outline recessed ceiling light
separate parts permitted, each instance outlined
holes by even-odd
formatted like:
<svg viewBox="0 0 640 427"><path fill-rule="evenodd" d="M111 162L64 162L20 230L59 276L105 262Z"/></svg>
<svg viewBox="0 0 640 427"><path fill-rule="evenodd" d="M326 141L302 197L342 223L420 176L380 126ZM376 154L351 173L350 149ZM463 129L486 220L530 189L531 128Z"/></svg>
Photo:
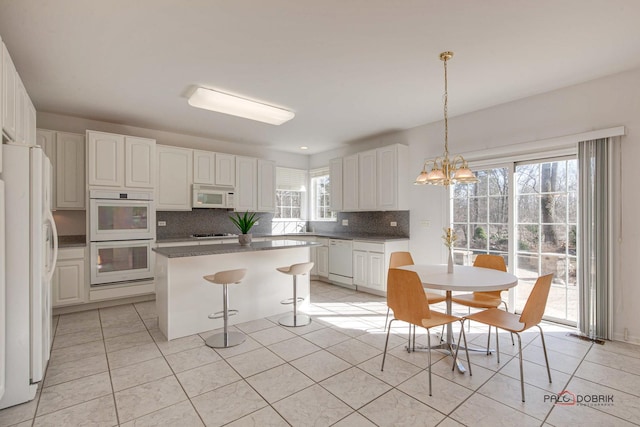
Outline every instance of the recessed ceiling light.
<svg viewBox="0 0 640 427"><path fill-rule="evenodd" d="M190 96L188 102L191 106L221 113L245 118L275 125L279 125L293 118L296 114L284 109L217 91L200 87Z"/></svg>
<svg viewBox="0 0 640 427"><path fill-rule="evenodd" d="M303 150L308 150L309 147L305 146L301 146L300 149Z"/></svg>

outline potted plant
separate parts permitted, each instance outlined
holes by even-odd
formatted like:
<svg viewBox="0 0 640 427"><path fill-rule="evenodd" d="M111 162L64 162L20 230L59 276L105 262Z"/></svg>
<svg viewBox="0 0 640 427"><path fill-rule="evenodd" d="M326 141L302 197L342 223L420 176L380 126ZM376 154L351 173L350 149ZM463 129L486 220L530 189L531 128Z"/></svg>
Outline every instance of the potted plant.
<svg viewBox="0 0 640 427"><path fill-rule="evenodd" d="M259 219L259 217L256 217L256 213L250 213L247 211L242 214L238 212L235 212L235 217L231 216L229 217L239 230L241 234L239 236L239 241L240 245L245 246L250 245L251 241L252 235L249 233L251 229Z"/></svg>

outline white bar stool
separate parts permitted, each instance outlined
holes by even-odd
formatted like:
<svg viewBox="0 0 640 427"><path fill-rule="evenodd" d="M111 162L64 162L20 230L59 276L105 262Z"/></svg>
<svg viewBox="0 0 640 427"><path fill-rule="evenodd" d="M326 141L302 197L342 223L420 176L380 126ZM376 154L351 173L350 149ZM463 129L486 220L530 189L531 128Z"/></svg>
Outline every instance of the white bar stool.
<svg viewBox="0 0 640 427"><path fill-rule="evenodd" d="M305 326L311 323L311 318L307 315L297 313L297 303L305 299L301 297L297 297L297 275L303 275L309 273L314 266L314 262L308 262L304 263L294 264L290 266L277 268L278 271L293 276L293 298L288 299L281 302L283 304L293 304L293 313L282 318L278 321L280 325L291 327Z"/></svg>
<svg viewBox="0 0 640 427"><path fill-rule="evenodd" d="M220 271L212 275L203 276L204 279L212 283L223 285L223 311L214 313L208 316L211 319L215 319L224 318L224 323L223 332L212 335L205 341L206 345L213 348L226 348L239 345L245 341L246 337L243 333L233 331L228 333L228 316L237 315L238 311L229 309L228 298L228 285L239 283L246 276L247 269L237 269L235 270Z"/></svg>

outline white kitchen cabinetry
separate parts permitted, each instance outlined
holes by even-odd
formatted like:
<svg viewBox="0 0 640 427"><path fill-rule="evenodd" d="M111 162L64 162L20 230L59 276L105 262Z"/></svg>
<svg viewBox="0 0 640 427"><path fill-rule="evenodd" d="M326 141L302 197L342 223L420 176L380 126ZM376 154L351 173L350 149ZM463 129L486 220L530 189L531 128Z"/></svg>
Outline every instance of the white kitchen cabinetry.
<svg viewBox="0 0 640 427"><path fill-rule="evenodd" d="M338 211L376 211L409 210L409 183L410 183L408 162L409 152L407 146L399 144L388 146L355 154L341 159L333 159L330 163L330 169L332 177L331 196L332 209ZM334 190L338 194L341 189L342 200L333 198ZM340 189L338 180L334 181L333 176L340 177L342 185ZM342 201L341 208L334 208L333 205L339 206ZM342 160L342 171L338 168Z"/></svg>
<svg viewBox="0 0 640 427"><path fill-rule="evenodd" d="M376 150L369 150L358 154L358 209L367 211L376 210L377 205L376 198L376 181L377 183L376 170L377 161L376 154Z"/></svg>
<svg viewBox="0 0 640 427"><path fill-rule="evenodd" d="M207 151L197 150L193 150L193 184L202 184L215 185L215 175L216 153Z"/></svg>
<svg viewBox="0 0 640 427"><path fill-rule="evenodd" d="M367 252L363 250L355 250L355 248L352 252L353 272L353 284L357 286L367 286Z"/></svg>
<svg viewBox="0 0 640 427"><path fill-rule="evenodd" d="M343 159L343 211L353 211L358 210L358 154L354 154Z"/></svg>
<svg viewBox="0 0 640 427"><path fill-rule="evenodd" d="M87 131L88 159L88 186L95 186L124 187L124 136L106 133L91 131Z"/></svg>
<svg viewBox="0 0 640 427"><path fill-rule="evenodd" d="M329 273L328 262L329 255L328 254L328 242L324 245L316 248L316 273L319 277L328 278Z"/></svg>
<svg viewBox="0 0 640 427"><path fill-rule="evenodd" d="M37 129L36 134L36 145L40 146L45 154L49 159L52 165L52 175L51 179L52 191L51 196L55 207L56 206L57 200L57 184L56 180L57 162L56 155L57 157L56 140L56 131ZM84 177L82 177L82 181L84 184Z"/></svg>
<svg viewBox="0 0 640 427"><path fill-rule="evenodd" d="M276 175L276 171L275 162L273 161L258 159L257 164L257 210L261 212L275 212Z"/></svg>
<svg viewBox="0 0 640 427"><path fill-rule="evenodd" d="M192 150L188 149L158 145L156 148L157 168L157 184L155 201L157 210L178 211L191 210L191 188L193 176L192 174L193 160Z"/></svg>
<svg viewBox="0 0 640 427"><path fill-rule="evenodd" d="M236 184L236 156L222 153L215 153L215 185L222 186L229 186L234 187Z"/></svg>
<svg viewBox="0 0 640 427"><path fill-rule="evenodd" d="M236 181L234 207L236 211L257 211L257 159L248 157L236 156Z"/></svg>
<svg viewBox="0 0 640 427"><path fill-rule="evenodd" d="M85 257L85 248L61 248L58 253L58 259L54 273L52 287L52 306L57 307L84 303L86 298Z"/></svg>
<svg viewBox="0 0 640 427"><path fill-rule="evenodd" d="M87 131L88 158L88 186L123 188L142 188L153 189L155 185L155 140L93 131Z"/></svg>
<svg viewBox="0 0 640 427"><path fill-rule="evenodd" d="M55 162L53 162L55 174L55 205L57 209L85 209L85 140L84 135L58 132L54 138L56 149ZM39 131L40 138L45 140L50 136Z"/></svg>
<svg viewBox="0 0 640 427"><path fill-rule="evenodd" d="M16 117L17 81L18 75L14 64L4 43L2 43L2 129L3 133L7 136L9 140L15 140L16 136Z"/></svg>
<svg viewBox="0 0 640 427"><path fill-rule="evenodd" d="M155 189L155 164L156 157L155 155L156 141L152 139L125 136L125 187L130 188L142 188Z"/></svg>
<svg viewBox="0 0 640 427"><path fill-rule="evenodd" d="M29 145L26 139L28 136L28 132L25 132L26 124L25 118L27 93L22 81L18 75L16 75L16 90L15 97L16 95L15 106L15 135L14 142L21 144Z"/></svg>
<svg viewBox="0 0 640 427"><path fill-rule="evenodd" d="M409 172L409 151L408 146L398 144L380 148L376 150L377 162L377 209L382 211L389 210L409 210L409 185L410 181Z"/></svg>
<svg viewBox="0 0 640 427"><path fill-rule="evenodd" d="M386 278L389 265L389 259L392 252L401 251L408 251L409 244L409 240L399 240L397 241L380 242L362 241L354 241L352 254L353 262L353 283L360 289L383 295L386 291Z"/></svg>
<svg viewBox="0 0 640 427"><path fill-rule="evenodd" d="M335 212L343 210L343 159L341 158L331 159L329 165L330 187L330 209Z"/></svg>

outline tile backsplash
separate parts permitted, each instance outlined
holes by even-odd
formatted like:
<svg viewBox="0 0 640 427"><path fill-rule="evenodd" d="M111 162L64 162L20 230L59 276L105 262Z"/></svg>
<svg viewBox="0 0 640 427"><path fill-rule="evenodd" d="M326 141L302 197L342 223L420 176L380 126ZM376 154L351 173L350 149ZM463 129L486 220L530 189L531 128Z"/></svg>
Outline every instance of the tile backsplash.
<svg viewBox="0 0 640 427"><path fill-rule="evenodd" d="M273 220L273 213L259 213L259 224L253 227L252 234L284 234L302 232L306 231L310 232L374 234L388 236L409 237L410 211L386 211L384 212L350 212L338 213L338 221L285 221ZM186 237L192 234L219 233L229 233L238 234L238 230L228 217L235 213L231 210L217 209L193 209L192 211L174 212L159 211L156 213L157 221L165 221L167 226L157 226L157 239L165 239ZM344 219L348 221L348 226L342 225ZM396 222L397 226L391 226L390 222Z"/></svg>
<svg viewBox="0 0 640 427"><path fill-rule="evenodd" d="M221 233L227 233L238 234L239 232L237 228L229 218L235 211L222 209L194 209L191 211L182 211L178 212L158 211L156 214L156 221L166 221L166 226L157 226L156 231L157 239L164 239L186 237L192 234ZM269 213L258 213L259 219L258 224L253 227L251 231L254 234L271 234L271 226L273 214Z"/></svg>
<svg viewBox="0 0 640 427"><path fill-rule="evenodd" d="M307 231L313 232L346 233L371 234L389 236L406 237L410 236L410 211L377 211L375 212L339 212L337 215L337 221L309 221L307 225ZM343 225L343 220L347 221L349 225ZM390 226L391 222L395 222L397 226Z"/></svg>

